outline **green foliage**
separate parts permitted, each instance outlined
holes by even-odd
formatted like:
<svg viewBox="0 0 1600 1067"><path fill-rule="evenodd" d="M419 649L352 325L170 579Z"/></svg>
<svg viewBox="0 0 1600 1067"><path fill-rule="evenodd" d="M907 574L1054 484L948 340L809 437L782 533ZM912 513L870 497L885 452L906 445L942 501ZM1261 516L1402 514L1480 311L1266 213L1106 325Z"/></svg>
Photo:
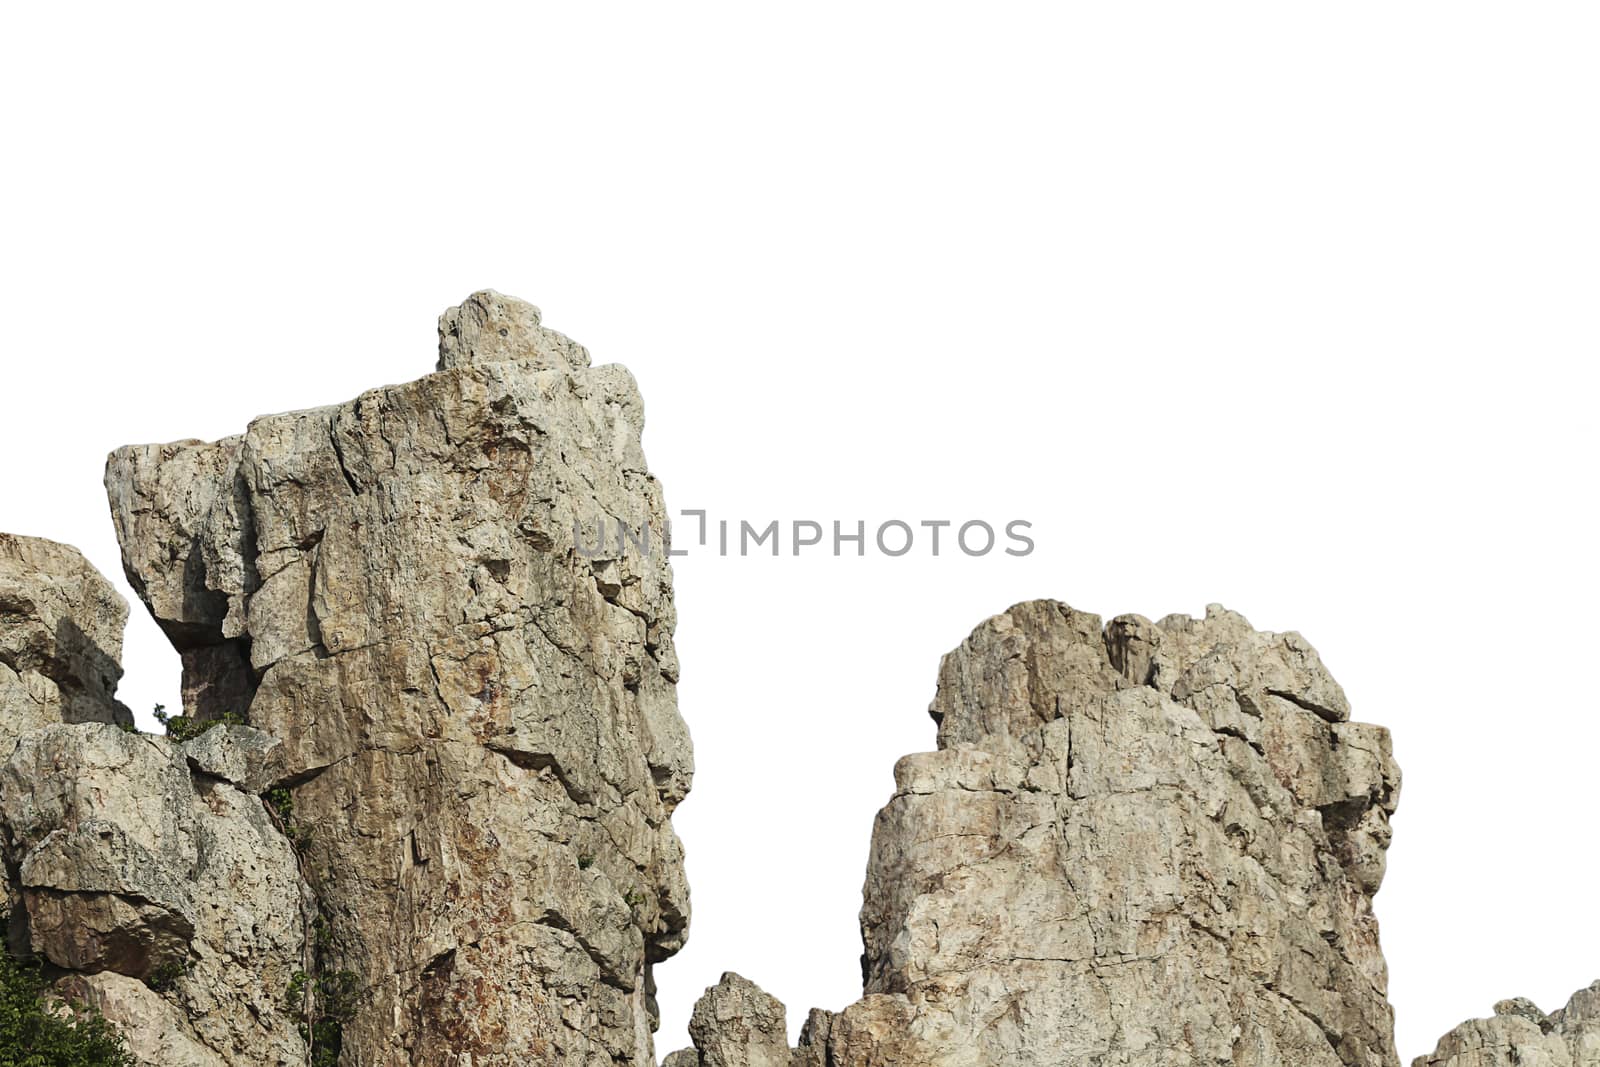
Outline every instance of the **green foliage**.
<svg viewBox="0 0 1600 1067"><path fill-rule="evenodd" d="M300 1019L298 1030L312 1048L312 1067L336 1067L342 1047L343 1026L354 1017L360 992L359 978L354 972L344 971L314 977L303 971L296 971L292 976L285 994L285 1008Z"/></svg>
<svg viewBox="0 0 1600 1067"><path fill-rule="evenodd" d="M146 979L146 985L151 989L157 992L168 992L174 988L178 980L189 973L189 966L182 962L174 960L169 960L155 967Z"/></svg>
<svg viewBox="0 0 1600 1067"><path fill-rule="evenodd" d="M154 709L154 716L164 728L167 736L176 743L183 743L200 736L215 727L225 725L246 725L243 715L233 712L226 712L218 718L201 721L182 716L174 716L167 713L164 705L157 704Z"/></svg>
<svg viewBox="0 0 1600 1067"><path fill-rule="evenodd" d="M14 960L0 948L0 1067L134 1067L120 1037L98 1014L82 1011L74 1018L52 1009L43 998L44 982L35 965Z"/></svg>
<svg viewBox="0 0 1600 1067"><path fill-rule="evenodd" d="M286 837L297 852L302 852L311 844L313 837L311 829L298 823L294 817L294 807L292 794L288 788L281 786L270 790L263 796L266 802L276 816Z"/></svg>
<svg viewBox="0 0 1600 1067"><path fill-rule="evenodd" d="M578 858L577 865L580 870L588 870L594 864L594 857L591 855L583 855Z"/></svg>

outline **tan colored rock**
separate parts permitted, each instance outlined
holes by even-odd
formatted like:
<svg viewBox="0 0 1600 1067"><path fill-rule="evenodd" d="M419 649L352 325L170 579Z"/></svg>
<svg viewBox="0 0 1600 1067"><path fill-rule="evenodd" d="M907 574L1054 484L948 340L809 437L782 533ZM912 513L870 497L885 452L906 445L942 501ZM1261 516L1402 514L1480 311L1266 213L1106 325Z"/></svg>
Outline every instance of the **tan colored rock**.
<svg viewBox="0 0 1600 1067"><path fill-rule="evenodd" d="M45 540L0 533L0 759L9 753L22 733L54 722L112 722L132 726L132 714L114 699L121 672L119 661L128 607L116 590L74 548Z"/></svg>
<svg viewBox="0 0 1600 1067"><path fill-rule="evenodd" d="M1600 1067L1600 981L1574 995L1565 1007L1547 1016L1530 1001L1520 998L1496 1003L1493 1017L1466 1021L1441 1039L1433 1054L1416 1058L1412 1067Z"/></svg>
<svg viewBox="0 0 1600 1067"><path fill-rule="evenodd" d="M791 1055L788 1043L786 1013L783 1004L741 976L729 971L723 974L718 984L709 988L696 1004L689 1025L689 1031L698 1052L697 1067L790 1067Z"/></svg>
<svg viewBox="0 0 1600 1067"><path fill-rule="evenodd" d="M536 308L484 292L440 318L440 372L409 384L374 390L345 405L259 418L238 438L122 448L108 461L107 486L129 577L184 659L186 713L202 720L233 712L273 739L274 781L292 791L293 821L309 833L302 860L331 930L317 965L321 973L351 972L359 990L345 1030L345 1061L363 1065L654 1064L651 966L682 946L689 916L681 849L668 820L693 776L687 731L676 711L671 582L662 544L665 510L640 448L643 407L632 378L619 366L590 367L583 349L540 325ZM263 784L217 753L191 750L191 763L218 778ZM618 543L618 522L639 538L648 524L656 550ZM593 557L578 548L604 523L605 548Z"/></svg>
<svg viewBox="0 0 1600 1067"><path fill-rule="evenodd" d="M250 794L260 794L288 776L283 765L283 744L278 738L247 726L230 724L214 726L182 745L183 754L192 771L229 783Z"/></svg>
<svg viewBox="0 0 1600 1067"><path fill-rule="evenodd" d="M162 738L131 733L107 724L55 724L26 734L0 769L0 835L24 905L31 950L71 973L57 984L63 994L96 1003L147 1064L185 1063L138 1050L205 1049L206 1064L299 1066L309 1062L296 1015L282 1003L293 974L307 966L307 933L312 924L311 898L292 851L259 799L205 776L193 776L181 748Z"/></svg>
<svg viewBox="0 0 1600 1067"><path fill-rule="evenodd" d="M1372 896L1379 884L1400 782L1384 729L1349 722L1349 702L1300 635L1258 633L1239 615L1213 607L1204 619L1120 617L1109 624L1057 602L1036 600L987 621L943 661L931 714L939 725L939 751L905 757L895 769L896 793L877 818L861 912L866 996L838 1013L813 1013L794 1062L829 1067L1043 1067L1069 1063L1114 1063L1138 1067L1212 1063L1249 1067L1392 1067L1397 1061ZM695 1036L703 1057L713 1034Z"/></svg>
<svg viewBox="0 0 1600 1067"><path fill-rule="evenodd" d="M69 976L56 983L56 992L71 1003L95 1010L116 1026L135 1062L152 1067L214 1067L219 1062L217 1054L191 1036L186 1017L179 1008L139 980L109 971L94 974Z"/></svg>
<svg viewBox="0 0 1600 1067"><path fill-rule="evenodd" d="M62 972L55 989L69 999L94 1005L125 1034L138 1061L145 1064L304 1065L308 1055L293 1018L277 1004L294 971L304 966L310 899L291 850L259 799L212 779L196 779L177 745L131 732L132 716L114 699L127 604L75 549L45 541L0 534L0 850L6 863L12 949L33 952Z"/></svg>

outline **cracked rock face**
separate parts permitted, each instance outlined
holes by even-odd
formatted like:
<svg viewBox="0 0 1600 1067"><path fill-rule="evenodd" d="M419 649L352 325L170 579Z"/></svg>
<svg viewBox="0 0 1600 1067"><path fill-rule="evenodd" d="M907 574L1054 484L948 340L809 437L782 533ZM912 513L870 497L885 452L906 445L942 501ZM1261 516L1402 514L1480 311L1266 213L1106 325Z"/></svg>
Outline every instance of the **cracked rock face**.
<svg viewBox="0 0 1600 1067"><path fill-rule="evenodd" d="M307 1062L306 1046L278 996L304 962L310 898L291 850L258 797L196 770L184 745L131 732L131 716L114 698L126 604L75 550L50 542L0 535L0 736L5 742L0 768L0 852L6 864L10 951L40 957L54 970L56 993L97 1008L122 1031L139 1062L166 1067L301 1065ZM203 740L217 752L219 738L207 736Z"/></svg>
<svg viewBox="0 0 1600 1067"><path fill-rule="evenodd" d="M939 725L939 751L905 757L896 768L896 792L876 822L861 914L865 997L839 1013L813 1012L793 1063L852 1067L911 1063L929 1067L1028 1067L1082 1062L1145 1065L1223 1063L1245 1067L1392 1067L1397 1061L1372 898L1381 880L1400 781L1386 730L1349 721L1349 703L1310 645L1296 634L1258 634L1239 615L1214 607L1204 619L1120 617L1109 624L1057 602L1037 600L988 620L943 661L931 713ZM702 1067L721 1038L703 1030L695 1035Z"/></svg>
<svg viewBox="0 0 1600 1067"><path fill-rule="evenodd" d="M670 814L689 789L693 757L676 707L671 580L661 544L648 553L616 534L666 531L661 492L640 451L643 407L632 377L621 366L590 367L583 348L540 325L537 308L482 292L440 318L440 371L413 383L371 391L346 405L260 418L234 439L122 448L110 457L106 482L130 580L183 657L186 714L204 720L235 713L264 735L256 765L230 771L227 753L195 752L195 765L256 790L272 784L289 789L306 873L331 930L317 967L355 975L359 993L345 1031L343 1063L653 1065L653 964L679 950L687 933L688 893Z"/></svg>
<svg viewBox="0 0 1600 1067"><path fill-rule="evenodd" d="M96 1006L129 1037L133 1049L167 1050L151 1064L301 1065L308 1053L282 995L306 961L306 934L312 920L311 898L289 846L259 798L193 771L181 745L101 724L57 724L27 734L0 770L0 834L26 910L27 948L71 973L57 988L76 1000Z"/></svg>
<svg viewBox="0 0 1600 1067"><path fill-rule="evenodd" d="M0 757L10 753L20 736L32 729L58 722L102 722L132 725L132 715L113 697L122 673L119 661L128 608L120 595L74 548L41 539L0 534L0 712Z"/></svg>
<svg viewBox="0 0 1600 1067"><path fill-rule="evenodd" d="M688 1064L703 1067L790 1067L791 1053L788 1043L785 1007L780 1002L740 975L727 971L716 986L710 987L696 1004L689 1025L689 1031L696 1045L698 1060L690 1059L693 1053L678 1053Z"/></svg>
<svg viewBox="0 0 1600 1067"><path fill-rule="evenodd" d="M1441 1039L1433 1054L1416 1058L1412 1067L1600 1067L1600 981L1575 994L1565 1007L1546 1016L1531 1001L1521 998L1496 1003L1493 1017L1465 1022Z"/></svg>

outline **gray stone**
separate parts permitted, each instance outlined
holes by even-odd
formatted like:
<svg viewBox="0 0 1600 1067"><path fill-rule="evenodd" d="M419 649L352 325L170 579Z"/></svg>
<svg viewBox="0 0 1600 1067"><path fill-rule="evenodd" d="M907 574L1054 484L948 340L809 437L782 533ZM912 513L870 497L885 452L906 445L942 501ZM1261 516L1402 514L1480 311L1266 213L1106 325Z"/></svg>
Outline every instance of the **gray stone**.
<svg viewBox="0 0 1600 1067"><path fill-rule="evenodd" d="M24 735L0 770L0 829L7 865L15 870L32 950L70 973L56 984L63 993L97 1004L139 1049L205 1049L208 1063L241 1067L264 1064L298 1067L309 1062L296 1017L280 1003L294 973L306 967L313 904L291 848L259 800L215 779L193 777L179 745L105 724L55 724Z"/></svg>
<svg viewBox="0 0 1600 1067"><path fill-rule="evenodd" d="M229 724L213 727L182 745L182 750L192 769L203 774L223 780L248 793L257 794L265 791L285 776L282 757L283 746L279 738L247 726Z"/></svg>

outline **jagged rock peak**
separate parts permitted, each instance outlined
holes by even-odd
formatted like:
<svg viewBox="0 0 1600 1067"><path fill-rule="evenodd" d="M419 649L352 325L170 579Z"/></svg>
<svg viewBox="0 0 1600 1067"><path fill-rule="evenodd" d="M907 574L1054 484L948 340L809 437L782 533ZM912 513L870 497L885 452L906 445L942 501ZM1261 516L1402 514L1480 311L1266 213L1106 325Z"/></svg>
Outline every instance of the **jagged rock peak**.
<svg viewBox="0 0 1600 1067"><path fill-rule="evenodd" d="M315 971L347 978L355 992L342 1031L345 1061L367 1066L549 1063L654 1065L652 966L677 952L688 934L688 889L670 812L689 790L694 766L687 730L677 712L672 577L663 552L578 551L574 530L614 519L665 530L665 503L640 449L644 410L633 378L620 366L591 367L584 349L543 326L533 306L484 291L441 316L439 372L335 406L258 418L237 438L121 448L109 458L106 483L130 581L183 657L185 712L202 721L234 715L263 736L227 733L228 751L195 748L195 771L257 789L271 782L288 793L298 824L313 829L298 849L324 924Z"/></svg>
<svg viewBox="0 0 1600 1067"><path fill-rule="evenodd" d="M865 997L838 1013L812 1012L793 1062L842 1067L895 1063L932 1067L1036 1067L1084 1061L1155 1067L1179 1063L1226 1063L1251 1067L1393 1067L1398 1064L1372 897L1381 881L1400 781L1383 728L1349 722L1349 702L1300 635L1257 633L1242 616L1214 606L1203 619L1119 617L1110 623L1058 602L1033 600L983 622L942 664L931 713L939 725L939 751L907 756L895 768L896 791L875 825L861 915ZM703 1024L694 1036L702 1058L752 1028L740 1022L720 1032Z"/></svg>
<svg viewBox="0 0 1600 1067"><path fill-rule="evenodd" d="M1493 1017L1467 1021L1443 1037L1432 1054L1415 1059L1412 1067L1600 1067L1600 980L1573 995L1565 1007L1546 1016L1533 1002L1521 997L1495 1003Z"/></svg>
<svg viewBox="0 0 1600 1067"><path fill-rule="evenodd" d="M456 366L507 361L525 362L546 368L582 369L591 365L588 351L562 334L542 326L540 309L529 303L489 290L473 293L462 304L445 311L439 318L439 355L437 369L442 371Z"/></svg>

